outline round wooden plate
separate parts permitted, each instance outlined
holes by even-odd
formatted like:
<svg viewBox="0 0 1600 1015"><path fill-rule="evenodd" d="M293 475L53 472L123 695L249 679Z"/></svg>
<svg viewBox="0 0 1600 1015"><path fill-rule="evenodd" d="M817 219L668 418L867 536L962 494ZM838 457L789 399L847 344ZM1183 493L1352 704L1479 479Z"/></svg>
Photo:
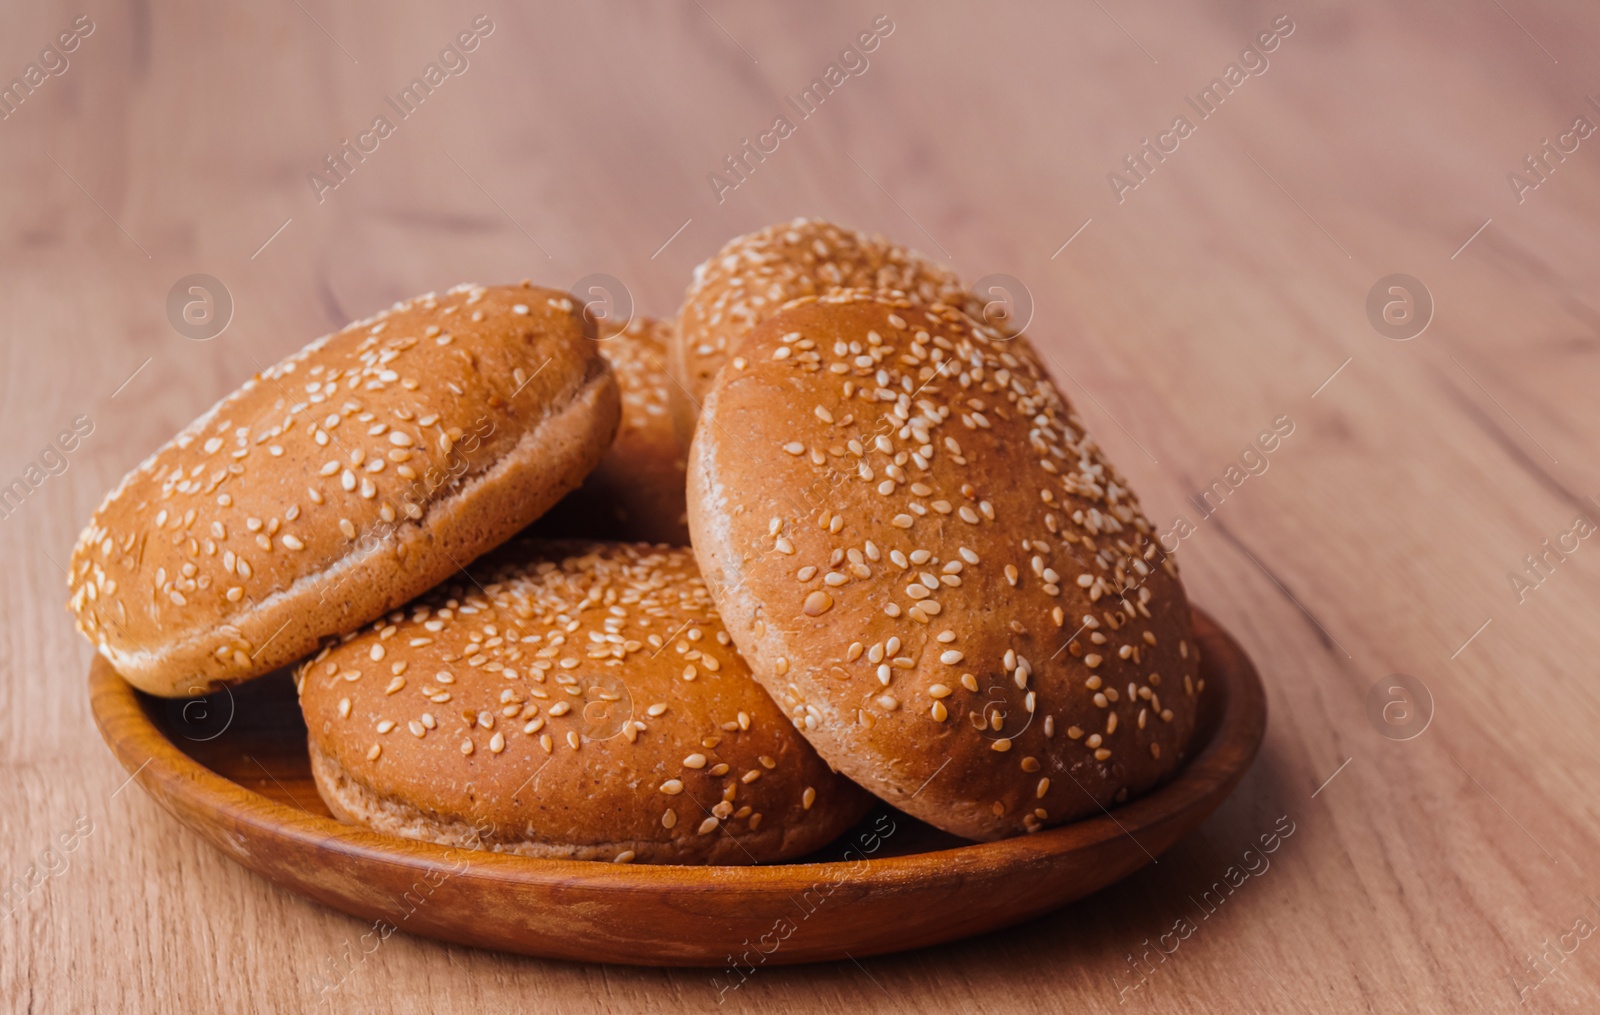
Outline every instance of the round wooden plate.
<svg viewBox="0 0 1600 1015"><path fill-rule="evenodd" d="M1195 610L1206 704L1188 765L1166 785L1109 813L1032 835L980 844L955 839L884 806L827 849L800 862L754 867L694 867L549 860L445 847L372 833L331 819L310 778L304 727L287 671L201 699L155 699L132 689L97 655L89 675L93 714L104 738L123 766L163 807L241 865L293 891L369 921L384 938L395 929L457 943L562 959L648 965L711 966L800 963L913 949L1018 923L1105 887L1141 867L1195 828L1234 789L1265 736L1266 702L1257 672L1239 645L1208 616Z"/></svg>

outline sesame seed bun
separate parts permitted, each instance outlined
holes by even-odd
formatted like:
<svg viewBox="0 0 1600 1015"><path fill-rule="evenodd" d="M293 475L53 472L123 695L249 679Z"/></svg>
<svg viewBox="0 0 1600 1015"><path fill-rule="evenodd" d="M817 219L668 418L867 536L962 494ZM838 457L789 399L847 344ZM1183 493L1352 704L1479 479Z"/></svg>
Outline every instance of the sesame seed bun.
<svg viewBox="0 0 1600 1015"><path fill-rule="evenodd" d="M855 291L796 300L749 335L710 393L690 452L690 524L695 552L734 639L755 674L826 760L884 800L945 831L983 841L1072 820L1152 787L1179 767L1193 728L1199 691L1189 609L1173 560L1163 557L1135 497L1050 381L1024 337L1007 340L957 310Z"/></svg>
<svg viewBox="0 0 1600 1015"><path fill-rule="evenodd" d="M522 539L473 568L472 580L450 582L307 661L296 674L319 791L337 817L385 832L452 845L558 858L666 863L750 864L802 856L835 838L864 814L872 798L828 768L755 682L726 634L689 550L620 543L561 543Z"/></svg>
<svg viewBox="0 0 1600 1015"><path fill-rule="evenodd" d="M716 255L697 267L678 317L672 351L672 370L692 399L680 407L691 425L713 381L747 332L792 299L846 286L898 291L922 303L940 301L975 311L978 305L953 272L908 249L877 237L816 219L798 218L730 240Z"/></svg>
<svg viewBox="0 0 1600 1015"><path fill-rule="evenodd" d="M268 672L312 652L323 637L348 631L407 601L511 536L579 484L612 440L620 413L618 387L571 297L526 283L517 287L463 287L415 298L323 338L245 382L125 477L95 512L72 555L70 604L80 629L127 680L151 694L193 695Z"/></svg>
<svg viewBox="0 0 1600 1015"><path fill-rule="evenodd" d="M584 484L537 521L532 532L545 537L607 539L688 546L685 491L688 439L680 437L673 415L673 395L680 390L669 376L665 364L672 325L655 319L635 317L624 328L601 322L601 350L614 369L622 394L622 417L616 439Z"/></svg>

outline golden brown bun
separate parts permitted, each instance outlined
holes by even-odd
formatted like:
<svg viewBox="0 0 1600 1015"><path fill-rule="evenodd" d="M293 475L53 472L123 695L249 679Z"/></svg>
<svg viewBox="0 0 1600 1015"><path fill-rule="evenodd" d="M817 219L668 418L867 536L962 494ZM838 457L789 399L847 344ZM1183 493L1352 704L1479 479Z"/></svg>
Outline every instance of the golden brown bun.
<svg viewBox="0 0 1600 1015"><path fill-rule="evenodd" d="M746 332L773 314L789 300L842 287L856 287L898 291L921 303L943 302L976 312L977 302L953 272L882 237L868 235L821 220L799 218L730 240L715 256L697 267L678 317L671 368L690 396L682 405L690 426L715 378Z"/></svg>
<svg viewBox="0 0 1600 1015"><path fill-rule="evenodd" d="M690 550L632 544L517 541L473 569L474 579L452 582L320 653L296 672L319 789L336 816L386 832L448 844L547 857L673 863L747 864L791 858L825 845L863 815L871 798L827 767L754 681L720 623Z"/></svg>
<svg viewBox="0 0 1600 1015"><path fill-rule="evenodd" d="M1024 338L1005 340L948 306L925 309L858 291L797 300L751 333L710 394L691 449L690 524L696 554L732 635L758 678L834 767L895 806L951 833L986 840L1076 819L1152 786L1179 766L1195 720L1197 656L1187 603L1172 560L1163 558L1136 500L1047 377Z"/></svg>
<svg viewBox="0 0 1600 1015"><path fill-rule="evenodd" d="M616 374L622 395L622 418L615 441L583 485L536 522L532 532L543 537L609 539L687 546L688 540L685 499L687 439L681 439L672 415L672 392L676 387L665 367L671 324L637 316L622 328L601 323L601 349Z"/></svg>
<svg viewBox="0 0 1600 1015"><path fill-rule="evenodd" d="M313 651L322 637L353 629L415 596L509 537L578 485L611 442L620 413L617 385L571 296L525 284L514 287L463 287L415 298L317 341L249 380L128 474L96 511L73 553L69 585L79 628L126 679L149 694L195 695L270 671Z"/></svg>

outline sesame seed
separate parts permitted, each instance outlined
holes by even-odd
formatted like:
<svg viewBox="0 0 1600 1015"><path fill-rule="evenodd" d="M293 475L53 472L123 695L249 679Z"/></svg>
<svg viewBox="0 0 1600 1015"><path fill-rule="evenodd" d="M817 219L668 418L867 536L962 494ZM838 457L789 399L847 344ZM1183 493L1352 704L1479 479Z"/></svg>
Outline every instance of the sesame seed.
<svg viewBox="0 0 1600 1015"><path fill-rule="evenodd" d="M677 779L669 779L661 784L659 788L660 792L669 795L677 795L683 791L683 783Z"/></svg>
<svg viewBox="0 0 1600 1015"><path fill-rule="evenodd" d="M807 787L803 792L802 797L802 801L803 809L809 810L813 806L816 796L815 790L811 787Z"/></svg>
<svg viewBox="0 0 1600 1015"><path fill-rule="evenodd" d="M1012 745L1012 741L1008 738L1000 738L991 742L991 750L1003 753L1009 751Z"/></svg>
<svg viewBox="0 0 1600 1015"><path fill-rule="evenodd" d="M706 755L699 753L694 753L684 758L682 763L686 767L694 769L699 769L704 768L707 762Z"/></svg>
<svg viewBox="0 0 1600 1015"><path fill-rule="evenodd" d="M833 599L829 594L820 590L816 590L809 594L804 601L802 609L806 615L815 617L827 612L833 605Z"/></svg>

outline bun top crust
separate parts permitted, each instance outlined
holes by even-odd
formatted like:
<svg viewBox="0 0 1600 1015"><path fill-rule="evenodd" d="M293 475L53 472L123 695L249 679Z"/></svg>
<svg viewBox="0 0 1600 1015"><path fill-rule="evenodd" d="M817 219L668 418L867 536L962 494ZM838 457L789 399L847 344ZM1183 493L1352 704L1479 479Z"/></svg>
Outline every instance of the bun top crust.
<svg viewBox="0 0 1600 1015"><path fill-rule="evenodd" d="M258 675L286 662L267 631L250 638L241 619L287 595L299 596L331 570L381 552L405 557L406 545L388 549L372 536L424 518L432 507L485 474L524 437L608 372L579 310L568 294L524 284L500 287L464 286L411 299L320 339L243 383L126 476L97 509L73 551L69 582L78 627L127 678L157 693L185 693L160 686L172 644L191 642L200 667L169 676L208 688ZM409 567L405 559L394 560L396 573Z"/></svg>
<svg viewBox="0 0 1600 1015"><path fill-rule="evenodd" d="M923 304L939 301L975 312L981 309L953 272L880 236L872 236L821 220L798 218L730 240L716 255L697 267L678 317L673 369L696 403L703 403L705 394L744 334L792 299L844 287L898 291Z"/></svg>
<svg viewBox="0 0 1600 1015"><path fill-rule="evenodd" d="M1024 337L1006 340L959 311L856 291L794 301L748 336L706 403L691 452L690 521L696 553L731 633L758 678L833 766L892 804L953 834L988 840L1068 821L1147 789L1178 767L1195 722L1198 656L1183 587L1135 498L1046 375Z"/></svg>
<svg viewBox="0 0 1600 1015"><path fill-rule="evenodd" d="M728 638L689 550L631 544L519 541L486 558L472 580L451 582L307 661L295 675L312 743L373 795L408 805L435 822L474 826L488 848L585 858L670 862L744 864L786 858L820 847L862 815L868 796L829 770L756 683Z"/></svg>
<svg viewBox="0 0 1600 1015"><path fill-rule="evenodd" d="M673 325L653 318L635 317L622 326L603 320L600 325L600 348L617 377L622 397L622 417L615 441L581 486L536 523L536 533L547 536L614 539L688 546L685 489L688 440L680 437L674 418L675 393L682 393L665 368Z"/></svg>

